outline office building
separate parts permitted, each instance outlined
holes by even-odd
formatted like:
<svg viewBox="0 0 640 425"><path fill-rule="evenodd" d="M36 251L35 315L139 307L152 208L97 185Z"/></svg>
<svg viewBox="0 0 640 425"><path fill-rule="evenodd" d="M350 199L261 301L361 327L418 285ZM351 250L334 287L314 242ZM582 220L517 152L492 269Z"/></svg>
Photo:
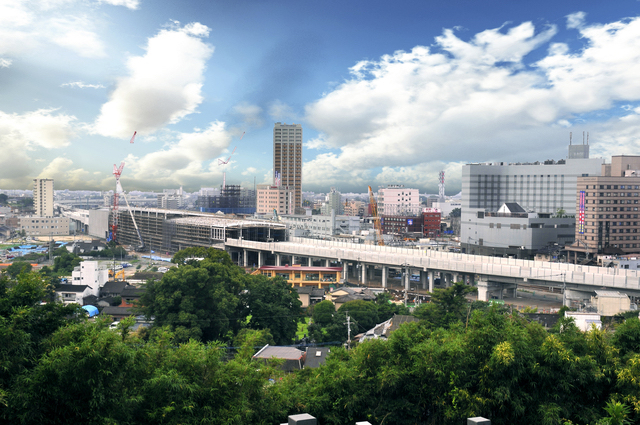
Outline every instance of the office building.
<svg viewBox="0 0 640 425"><path fill-rule="evenodd" d="M24 232L25 236L65 236L70 234L70 219L67 217L55 217L49 216L45 217L29 216L19 218L19 229Z"/></svg>
<svg viewBox="0 0 640 425"><path fill-rule="evenodd" d="M581 177L601 175L603 158L589 158L588 145L582 145L578 148L569 145L569 159L529 163L504 163L466 164L462 172L461 248L464 252L487 255L505 255L528 258L538 250L550 244L564 244L572 242L574 235L577 181Z"/></svg>
<svg viewBox="0 0 640 425"><path fill-rule="evenodd" d="M274 181L276 186L287 186L293 188L294 192L294 207L297 213L301 211L302 205L302 147L303 133L301 124L283 124L279 122L274 124L273 137L273 159Z"/></svg>
<svg viewBox="0 0 640 425"><path fill-rule="evenodd" d="M404 185L389 185L385 188L380 188L377 194L378 214L386 216L418 216L422 209L420 202L419 193L418 189L405 188Z"/></svg>
<svg viewBox="0 0 640 425"><path fill-rule="evenodd" d="M579 252L589 256L597 254L627 254L640 252L640 220L639 216L640 198L640 156L622 156L612 156L611 164L602 164L602 176L578 177L576 200L574 200L577 220L575 231L575 243L566 249L573 252L574 258Z"/></svg>
<svg viewBox="0 0 640 425"><path fill-rule="evenodd" d="M257 199L256 214L273 214L274 210L280 215L287 215L294 214L295 210L294 205L294 190L286 186L264 185L257 185Z"/></svg>
<svg viewBox="0 0 640 425"><path fill-rule="evenodd" d="M52 217L54 214L54 206L53 202L54 196L54 183L53 179L34 179L34 187L33 191L34 205L34 215L40 217Z"/></svg>

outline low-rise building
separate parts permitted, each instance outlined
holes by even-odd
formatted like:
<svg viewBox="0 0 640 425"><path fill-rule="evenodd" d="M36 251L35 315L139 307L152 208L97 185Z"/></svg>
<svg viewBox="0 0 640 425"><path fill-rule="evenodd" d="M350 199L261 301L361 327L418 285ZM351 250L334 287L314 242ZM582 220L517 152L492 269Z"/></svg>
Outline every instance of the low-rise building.
<svg viewBox="0 0 640 425"><path fill-rule="evenodd" d="M591 297L591 304L597 308L598 315L607 316L613 316L619 313L631 310L631 305L630 298L625 294L618 292L619 291L595 290L596 295Z"/></svg>
<svg viewBox="0 0 640 425"><path fill-rule="evenodd" d="M319 288L327 287L332 284L341 281L342 277L342 267L316 267L314 266L287 265L283 266L262 266L251 274L256 275L261 274L270 278L277 277L281 277L294 286L315 286Z"/></svg>
<svg viewBox="0 0 640 425"><path fill-rule="evenodd" d="M333 215L329 216L319 215L291 215L279 217L281 222L287 224L290 236L299 237L326 238L336 235L352 234L356 234L360 232L360 218L356 216L343 216Z"/></svg>
<svg viewBox="0 0 640 425"><path fill-rule="evenodd" d="M69 218L65 217L48 217L29 216L25 217L20 217L19 222L19 229L24 231L25 236L62 236L69 235L70 223Z"/></svg>

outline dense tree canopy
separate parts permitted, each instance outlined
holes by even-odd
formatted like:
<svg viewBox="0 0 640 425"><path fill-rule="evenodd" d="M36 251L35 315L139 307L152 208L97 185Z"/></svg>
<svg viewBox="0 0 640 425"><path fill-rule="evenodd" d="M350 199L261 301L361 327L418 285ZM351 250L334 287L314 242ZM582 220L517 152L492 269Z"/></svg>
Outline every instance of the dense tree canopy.
<svg viewBox="0 0 640 425"><path fill-rule="evenodd" d="M14 261L11 265L6 268L6 272L9 276L13 277L17 277L21 273L25 273L31 271L32 267L30 263L23 261Z"/></svg>
<svg viewBox="0 0 640 425"><path fill-rule="evenodd" d="M292 289L280 280L248 275L232 264L224 252L207 252L199 260L173 268L158 282L147 284L152 293L147 314L158 315L153 332L144 336L130 330L127 319L115 331L108 328L110 317L89 321L78 306L66 307L57 303L40 304L47 292L47 280L35 272L0 277L0 422L16 424L64 424L68 423L271 424L285 422L287 415L305 412L319 418L319 423L342 425L365 420L377 425L426 424L458 425L474 415L487 417L496 425L596 425L640 423L640 355L638 318L630 318L617 326L614 333L604 330L579 331L572 320L560 319L558 326L549 331L517 314L487 303L468 303L463 295L470 290L458 285L433 295L433 307L422 307L420 323L405 323L386 340L369 340L349 350L334 345L325 365L288 375L269 364L250 359L257 347L274 342L274 328L289 326L273 316L267 324L261 314L280 316L286 306L296 309ZM364 327L382 321L385 303L347 303L341 307ZM343 312L329 313L330 302L326 304L321 334L335 326L345 332ZM235 344L232 351L216 340Z"/></svg>
<svg viewBox="0 0 640 425"><path fill-rule="evenodd" d="M82 260L79 256L72 254L65 250L60 252L60 255L54 258L53 270L57 275L62 276L70 276L76 266L80 265Z"/></svg>
<svg viewBox="0 0 640 425"><path fill-rule="evenodd" d="M288 345L292 343L297 331L298 324L302 318L302 312L301 303L296 292L289 283L280 278L270 279L262 275L256 275L249 279L246 290L241 296L244 308L243 310L248 319L248 326L253 329L269 329L277 345Z"/></svg>

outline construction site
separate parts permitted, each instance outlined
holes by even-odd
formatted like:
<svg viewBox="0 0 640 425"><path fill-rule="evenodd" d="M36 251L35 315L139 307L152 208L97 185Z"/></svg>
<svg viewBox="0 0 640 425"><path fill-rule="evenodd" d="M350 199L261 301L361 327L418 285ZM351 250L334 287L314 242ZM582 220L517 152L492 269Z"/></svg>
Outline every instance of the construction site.
<svg viewBox="0 0 640 425"><path fill-rule="evenodd" d="M267 242L277 242L286 240L286 228L284 224L273 221L244 220L219 214L202 213L182 210L173 210L150 208L129 208L127 212L119 212L117 220L117 232L115 238L119 244L134 247L142 247L146 251L154 251L172 254L184 248L199 246L207 247L212 246L222 247L223 242L228 238ZM113 222L113 216L109 219Z"/></svg>

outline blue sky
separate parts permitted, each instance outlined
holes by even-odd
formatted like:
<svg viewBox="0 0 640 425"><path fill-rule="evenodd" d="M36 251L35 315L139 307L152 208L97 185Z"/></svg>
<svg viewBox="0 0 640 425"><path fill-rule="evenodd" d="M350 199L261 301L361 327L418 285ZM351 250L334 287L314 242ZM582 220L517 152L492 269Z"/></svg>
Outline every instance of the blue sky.
<svg viewBox="0 0 640 425"><path fill-rule="evenodd" d="M566 158L570 131L578 144L587 130L593 155L608 159L613 154L637 154L640 123L640 1L384 1L204 1L154 2L142 0L0 0L0 189L27 189L35 177L55 178L57 188L108 190L114 188L113 164L126 163L121 182L126 190L158 190L182 186L189 191L221 185L223 170L228 182L248 186L272 181L272 130L274 122L301 123L304 130L303 190L323 192L333 186L344 192L365 192L368 185L402 184L435 194L440 170L446 170L447 194L460 191L460 167L468 162L529 161ZM228 165L217 165L237 147ZM139 132L134 144L128 143L134 131Z"/></svg>

